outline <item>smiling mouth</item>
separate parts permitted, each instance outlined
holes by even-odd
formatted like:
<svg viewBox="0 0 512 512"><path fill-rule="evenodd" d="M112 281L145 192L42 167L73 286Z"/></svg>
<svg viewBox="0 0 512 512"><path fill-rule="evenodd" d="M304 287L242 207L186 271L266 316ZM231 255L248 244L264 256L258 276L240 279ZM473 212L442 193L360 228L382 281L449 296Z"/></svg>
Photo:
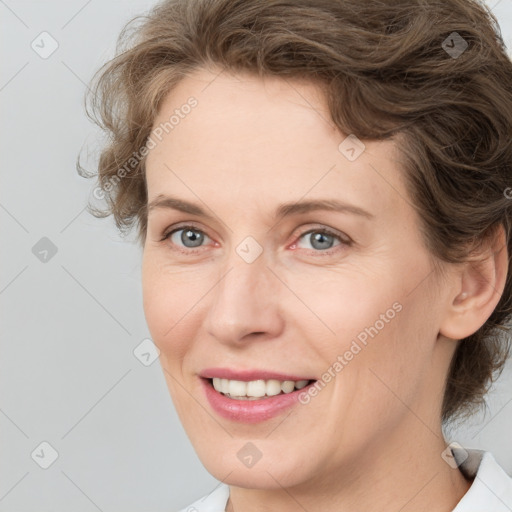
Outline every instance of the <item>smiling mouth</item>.
<svg viewBox="0 0 512 512"><path fill-rule="evenodd" d="M278 380L276 379L244 381L220 378L211 378L207 379L212 387L219 393L228 398L235 400L257 400L268 399L280 395L290 394L303 388L316 381L312 380L300 380L296 381L288 380Z"/></svg>

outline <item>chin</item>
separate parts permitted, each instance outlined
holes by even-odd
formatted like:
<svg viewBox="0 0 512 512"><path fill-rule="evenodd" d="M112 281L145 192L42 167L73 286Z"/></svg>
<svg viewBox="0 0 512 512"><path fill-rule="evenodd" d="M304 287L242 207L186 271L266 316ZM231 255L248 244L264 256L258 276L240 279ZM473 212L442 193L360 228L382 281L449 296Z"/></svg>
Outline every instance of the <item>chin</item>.
<svg viewBox="0 0 512 512"><path fill-rule="evenodd" d="M243 488L256 489L277 490L283 487L288 488L298 485L301 481L294 473L294 469L286 467L279 467L279 461L277 464L269 467L265 466L249 468L233 468L232 466L226 465L213 464L213 466L205 466L208 472L217 479L229 485Z"/></svg>
<svg viewBox="0 0 512 512"><path fill-rule="evenodd" d="M311 479L312 468L310 472L303 460L285 455L279 455L278 450L273 450L270 445L259 450L259 455L256 447L259 443L258 439L253 443L249 440L232 438L229 443L220 443L212 450L212 445L206 446L194 446L203 465L214 478L227 484L243 488L260 489L279 489L283 487L293 487ZM295 454L300 447L290 447L287 451Z"/></svg>

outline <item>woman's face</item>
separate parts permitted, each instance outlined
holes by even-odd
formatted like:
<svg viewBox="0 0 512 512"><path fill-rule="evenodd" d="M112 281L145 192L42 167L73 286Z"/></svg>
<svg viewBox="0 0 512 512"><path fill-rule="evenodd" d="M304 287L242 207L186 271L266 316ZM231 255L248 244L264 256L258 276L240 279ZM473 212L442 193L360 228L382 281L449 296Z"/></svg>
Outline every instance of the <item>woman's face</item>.
<svg viewBox="0 0 512 512"><path fill-rule="evenodd" d="M412 444L428 440L439 431L439 413L445 376L455 343L438 336L448 287L438 280L420 235L418 220L405 190L393 141L361 143L334 129L320 91L314 84L198 70L179 84L166 99L156 119L147 157L148 227L143 259L143 291L145 315L179 416L202 462L215 477L234 485L268 488L313 484L331 478L356 478L360 467L368 469L383 457L410 456Z"/></svg>

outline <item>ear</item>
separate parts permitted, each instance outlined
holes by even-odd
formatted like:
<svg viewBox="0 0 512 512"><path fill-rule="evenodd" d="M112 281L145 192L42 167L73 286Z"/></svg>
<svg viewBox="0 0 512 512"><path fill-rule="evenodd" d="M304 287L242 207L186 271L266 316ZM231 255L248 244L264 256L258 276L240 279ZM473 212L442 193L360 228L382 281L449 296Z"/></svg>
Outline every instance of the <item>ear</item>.
<svg viewBox="0 0 512 512"><path fill-rule="evenodd" d="M508 256L506 236L504 227L500 225L493 235L488 237L486 246L478 253L478 257L461 265L457 273L456 283L450 296L445 316L440 326L440 334L452 339L459 340L471 335L479 329L487 320L493 312L501 297L505 286L508 268Z"/></svg>

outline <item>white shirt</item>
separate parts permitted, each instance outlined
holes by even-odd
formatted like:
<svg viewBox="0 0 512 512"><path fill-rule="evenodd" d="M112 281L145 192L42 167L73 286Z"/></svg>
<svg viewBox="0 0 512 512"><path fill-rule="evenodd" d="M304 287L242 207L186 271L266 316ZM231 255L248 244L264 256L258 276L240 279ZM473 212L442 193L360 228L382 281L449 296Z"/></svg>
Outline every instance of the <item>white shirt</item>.
<svg viewBox="0 0 512 512"><path fill-rule="evenodd" d="M472 485L456 506L453 512L512 512L512 479L498 464L491 453L467 448L468 457L458 466L462 473L469 478L474 478ZM220 484L215 490L179 512L224 512L229 496L229 487L224 484ZM453 453L457 462L457 453Z"/></svg>

